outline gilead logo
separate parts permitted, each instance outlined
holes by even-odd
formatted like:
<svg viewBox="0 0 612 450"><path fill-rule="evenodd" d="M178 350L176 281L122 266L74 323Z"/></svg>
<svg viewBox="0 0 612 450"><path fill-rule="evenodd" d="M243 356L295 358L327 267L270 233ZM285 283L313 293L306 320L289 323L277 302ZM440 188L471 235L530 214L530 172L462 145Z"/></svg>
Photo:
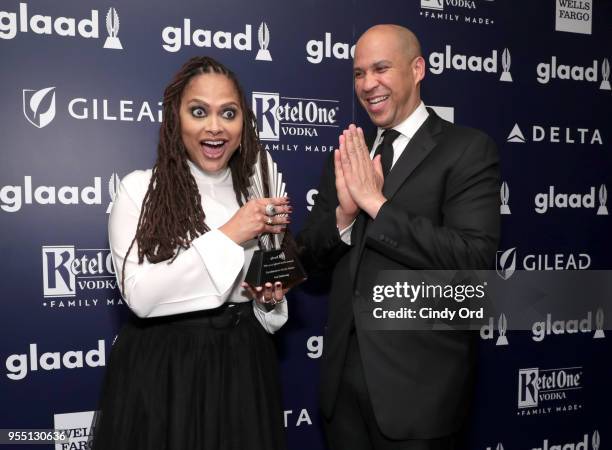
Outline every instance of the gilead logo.
<svg viewBox="0 0 612 450"><path fill-rule="evenodd" d="M38 344L34 343L30 344L28 353L10 355L6 360L7 378L14 380L20 380L25 379L29 372L34 372L40 370L50 371L64 368L69 369L82 368L86 366L91 367L100 367L105 366L105 341L101 339L97 341L98 347L85 352L81 350L70 350L63 353L57 352L46 352L39 355Z"/></svg>

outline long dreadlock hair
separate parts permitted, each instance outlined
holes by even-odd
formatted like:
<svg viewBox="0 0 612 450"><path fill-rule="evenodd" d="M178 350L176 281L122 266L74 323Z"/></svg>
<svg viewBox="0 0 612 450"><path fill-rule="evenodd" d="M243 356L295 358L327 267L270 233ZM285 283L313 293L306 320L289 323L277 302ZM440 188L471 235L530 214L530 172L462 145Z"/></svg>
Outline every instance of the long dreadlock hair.
<svg viewBox="0 0 612 450"><path fill-rule="evenodd" d="M196 182L187 163L188 155L181 136L180 108L183 91L192 78L199 75L212 73L225 75L233 84L239 97L243 120L239 151L234 152L228 163L232 175L233 187L239 205L243 206L243 201L248 195L249 178L252 174L254 165L259 158L266 181L267 179L267 156L259 144L255 117L247 103L242 89L234 73L222 64L209 57L193 57L184 64L164 91L163 104L163 119L160 129L157 159L152 171L152 175L143 202L135 236L127 250L122 269L122 288L124 292L125 264L135 242L138 247L138 261L141 265L146 257L151 264L175 259L181 249L188 249L192 240L210 230L206 224L200 196ZM267 196L269 191L267 184L264 188Z"/></svg>

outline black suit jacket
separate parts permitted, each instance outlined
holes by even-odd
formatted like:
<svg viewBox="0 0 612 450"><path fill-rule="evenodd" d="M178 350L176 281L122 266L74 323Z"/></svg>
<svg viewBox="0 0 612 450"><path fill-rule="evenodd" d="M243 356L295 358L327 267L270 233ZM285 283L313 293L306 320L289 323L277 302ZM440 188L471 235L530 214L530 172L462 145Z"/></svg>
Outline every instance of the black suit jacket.
<svg viewBox="0 0 612 450"><path fill-rule="evenodd" d="M298 240L307 271L333 270L321 377L321 405L323 413L329 417L333 412L351 328L354 323L370 398L381 431L390 439L425 439L443 436L456 432L462 426L469 408L474 374L475 342L468 331L376 331L364 326L363 305L372 300L372 288L382 270L429 269L483 269L493 267L499 236L499 171L497 149L491 138L477 130L456 126L440 118L429 108L429 117L412 138L385 181L383 191L387 200L373 222L362 212L353 226L350 247L341 241L336 227L335 210L338 204L332 157L324 169L315 205Z"/></svg>

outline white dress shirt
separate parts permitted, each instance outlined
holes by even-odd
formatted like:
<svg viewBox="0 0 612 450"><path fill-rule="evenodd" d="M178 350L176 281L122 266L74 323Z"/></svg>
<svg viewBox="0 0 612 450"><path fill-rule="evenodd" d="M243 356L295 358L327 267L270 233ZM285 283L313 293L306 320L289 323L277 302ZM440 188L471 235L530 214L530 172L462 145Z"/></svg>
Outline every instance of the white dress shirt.
<svg viewBox="0 0 612 450"><path fill-rule="evenodd" d="M391 166L391 170L405 149L407 145L417 131L427 119L429 114L422 100L417 108L402 122L393 128L401 134L392 142L394 152ZM382 135L385 129L378 127L377 134L369 156L373 159L377 148L381 145L383 139ZM346 244L351 245L350 236L354 220L349 226L339 231L340 237Z"/></svg>
<svg viewBox="0 0 612 450"><path fill-rule="evenodd" d="M122 294L126 302L135 314L141 317L165 316L215 308L227 302L251 302L241 285L258 242L254 240L238 245L218 229L230 219L239 208L233 188L231 171L227 168L217 173L205 173L189 160L189 167L196 181L201 198L206 223L211 230L194 239L187 250L181 250L173 262L165 261L153 264L146 259L139 265L137 243L132 247L125 266L125 290ZM123 178L115 198L109 221L109 242L119 286L121 285L123 263L128 248L135 234L142 204L152 173L151 169L144 171L134 171ZM253 300L254 315L269 333L274 333L286 322L288 315L287 301L283 301L268 312Z"/></svg>

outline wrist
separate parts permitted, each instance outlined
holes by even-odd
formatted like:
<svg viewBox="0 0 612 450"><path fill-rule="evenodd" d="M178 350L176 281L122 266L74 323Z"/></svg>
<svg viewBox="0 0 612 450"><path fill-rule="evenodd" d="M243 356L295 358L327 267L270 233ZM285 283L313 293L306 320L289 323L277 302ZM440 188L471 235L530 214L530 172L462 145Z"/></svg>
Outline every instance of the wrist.
<svg viewBox="0 0 612 450"><path fill-rule="evenodd" d="M380 209L387 200L380 192L380 195L375 196L368 199L364 204L362 208L374 221Z"/></svg>
<svg viewBox="0 0 612 450"><path fill-rule="evenodd" d="M230 222L229 222L218 228L218 229L230 239L235 243L239 245L241 244L241 242L234 229Z"/></svg>
<svg viewBox="0 0 612 450"><path fill-rule="evenodd" d="M336 209L336 223L338 230L342 230L348 227L355 219L358 213L358 211L351 215L344 212L339 205Z"/></svg>

